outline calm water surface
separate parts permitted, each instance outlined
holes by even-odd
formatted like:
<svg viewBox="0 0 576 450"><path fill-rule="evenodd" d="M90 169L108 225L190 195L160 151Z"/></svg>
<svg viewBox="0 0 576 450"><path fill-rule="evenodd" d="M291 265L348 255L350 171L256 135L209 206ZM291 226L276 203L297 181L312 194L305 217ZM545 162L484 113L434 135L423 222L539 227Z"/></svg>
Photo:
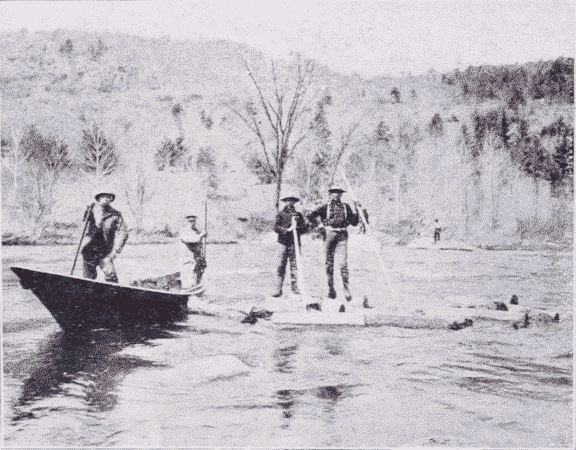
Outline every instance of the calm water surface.
<svg viewBox="0 0 576 450"><path fill-rule="evenodd" d="M69 272L75 247L3 247L4 444L8 446L113 447L147 446L376 447L388 446L573 447L573 285L571 252L440 252L384 247L384 260L400 299L407 305L430 304L446 305L459 296L507 301L512 293L519 295L521 304L561 313L561 322L516 330L503 322L475 321L474 326L459 331L370 327L283 327L264 322L252 326L235 321L190 315L187 320L164 329L150 329L137 332L94 332L90 340L80 341L65 337L48 312L30 292L20 289L8 266L20 264L61 273ZM273 288L273 245L243 245L209 246L208 299L217 302L260 301ZM127 246L117 263L121 282L171 271L178 258L173 245ZM373 253L366 242L355 240L349 250L353 294L367 294L374 304L390 302L389 292ZM307 288L315 295L322 295L326 286L319 241L303 241Z"/></svg>

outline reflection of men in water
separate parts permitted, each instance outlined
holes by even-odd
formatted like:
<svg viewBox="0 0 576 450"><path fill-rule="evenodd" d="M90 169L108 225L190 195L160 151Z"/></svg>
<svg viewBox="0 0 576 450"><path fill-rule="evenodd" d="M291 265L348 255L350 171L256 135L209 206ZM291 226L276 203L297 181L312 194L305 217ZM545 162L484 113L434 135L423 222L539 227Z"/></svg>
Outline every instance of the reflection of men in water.
<svg viewBox="0 0 576 450"><path fill-rule="evenodd" d="M441 227L438 219L435 219L434 224L434 244L435 244L440 241L440 234L442 230L442 227Z"/></svg>
<svg viewBox="0 0 576 450"><path fill-rule="evenodd" d="M82 254L84 261L83 274L84 278L97 279L97 267L101 268L105 276L105 281L109 282L118 283L118 279L113 262L116 257L121 251L128 238L128 231L120 212L110 206L115 198L115 194L108 192L98 192L95 196L96 203L87 209L84 216L84 220L88 220L88 228L87 235L91 240L82 248Z"/></svg>
<svg viewBox="0 0 576 450"><path fill-rule="evenodd" d="M197 229L196 222L197 216L193 214L188 214L185 218L189 224L181 228L180 233L180 239L183 244L181 247L181 285L182 289L188 289L201 282L203 274L207 266L203 248L203 238L207 237L207 231L202 232Z"/></svg>
<svg viewBox="0 0 576 450"><path fill-rule="evenodd" d="M300 235L306 232L306 224L301 213L295 209L295 205L299 200L298 196L293 193L289 193L280 198L285 204L284 209L278 213L276 217L274 230L278 235L278 243L280 244L278 253L277 278L277 284L276 289L272 296L279 297L282 295L282 289L288 260L290 265L291 284L291 288L294 294L300 295L297 280L297 275L296 258L293 231L294 223L295 225L300 247Z"/></svg>
<svg viewBox="0 0 576 450"><path fill-rule="evenodd" d="M313 224L320 217L320 226L326 230L325 237L325 259L328 287L328 297L332 299L336 298L336 292L334 288L334 276L333 278L335 256L336 252L340 254L340 271L343 283L345 297L349 302L352 298L349 289L349 275L347 261L347 249L348 233L347 229L348 225L357 226L359 217L356 202L354 205L355 211L347 204L341 201L342 194L346 191L339 187L332 187L329 191L330 201L310 214L310 220Z"/></svg>

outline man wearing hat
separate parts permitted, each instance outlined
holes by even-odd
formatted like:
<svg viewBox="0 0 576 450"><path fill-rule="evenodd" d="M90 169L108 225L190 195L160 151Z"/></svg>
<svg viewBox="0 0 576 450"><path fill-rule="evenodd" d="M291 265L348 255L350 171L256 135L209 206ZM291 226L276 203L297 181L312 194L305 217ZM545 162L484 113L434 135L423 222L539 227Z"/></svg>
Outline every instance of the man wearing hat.
<svg viewBox="0 0 576 450"><path fill-rule="evenodd" d="M341 202L341 198L345 190L338 186L334 186L328 190L330 198L328 203L323 205L310 214L309 219L313 224L320 218L319 226L324 229L325 253L325 261L328 284L328 298L336 299L336 292L334 288L334 268L335 254L340 253L340 271L343 283L344 292L346 300L351 301L351 295L349 289L349 275L347 263L347 247L348 233L347 228L349 225L354 226L358 225L359 219L358 209L356 203L354 203L354 212L349 204Z"/></svg>
<svg viewBox="0 0 576 450"><path fill-rule="evenodd" d="M97 279L97 266L104 272L106 282L118 283L118 279L113 262L124 246L128 238L128 230L120 212L110 206L110 202L114 202L116 195L109 190L98 190L95 196L96 203L89 206L84 215L84 221L88 220L88 228L87 235L91 240L83 247L82 252L84 262L83 271L84 278Z"/></svg>
<svg viewBox="0 0 576 450"><path fill-rule="evenodd" d="M301 213L295 209L295 205L299 200L298 196L293 192L289 192L280 199L285 203L284 208L276 216L274 231L278 234L278 242L280 246L278 253L277 278L277 285L272 297L281 297L287 262L290 261L291 287L293 293L299 294L297 279L296 257L295 250L293 232L293 227L295 223L298 239L298 244L300 248L300 235L306 232L306 223Z"/></svg>
<svg viewBox="0 0 576 450"><path fill-rule="evenodd" d="M202 232L198 229L196 224L197 216L193 213L188 213L185 217L187 224L181 228L179 235L182 243L181 250L181 286L183 290L192 288L195 284L200 284L202 279L203 274L207 266L205 256L203 250L202 241L207 235L206 231Z"/></svg>

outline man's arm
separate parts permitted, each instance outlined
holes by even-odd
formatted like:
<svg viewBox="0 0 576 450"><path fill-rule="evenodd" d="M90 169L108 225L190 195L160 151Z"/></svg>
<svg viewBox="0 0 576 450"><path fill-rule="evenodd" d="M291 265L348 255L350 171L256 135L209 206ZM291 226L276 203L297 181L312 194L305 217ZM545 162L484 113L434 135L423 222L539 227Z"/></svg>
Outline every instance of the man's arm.
<svg viewBox="0 0 576 450"><path fill-rule="evenodd" d="M204 237L204 233L197 233L192 230L187 228L184 228L180 230L180 240L185 243L189 243L192 244L200 242L203 237Z"/></svg>
<svg viewBox="0 0 576 450"><path fill-rule="evenodd" d="M351 207L346 202L345 207L347 209L348 221L349 225L356 226L358 225L359 221L359 212L357 207L356 206L354 212Z"/></svg>
<svg viewBox="0 0 576 450"><path fill-rule="evenodd" d="M325 218L327 205L322 205L311 213L310 214L308 218L309 222L314 226L318 225L318 223L317 219L319 218L320 220L320 224L322 224L322 220Z"/></svg>
<svg viewBox="0 0 576 450"><path fill-rule="evenodd" d="M113 260L122 250L129 236L129 233L126 225L121 215L118 215L117 219L116 228L114 239L114 243L113 248L109 256Z"/></svg>

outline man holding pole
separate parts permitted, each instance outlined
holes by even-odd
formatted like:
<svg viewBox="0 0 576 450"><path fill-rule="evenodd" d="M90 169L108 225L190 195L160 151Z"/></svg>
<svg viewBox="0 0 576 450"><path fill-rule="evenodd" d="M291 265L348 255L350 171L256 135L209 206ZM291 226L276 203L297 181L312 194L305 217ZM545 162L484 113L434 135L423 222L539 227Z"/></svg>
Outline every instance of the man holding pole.
<svg viewBox="0 0 576 450"><path fill-rule="evenodd" d="M333 186L329 191L330 201L311 213L309 220L313 223L320 219L319 226L325 230L324 236L325 246L325 263L328 285L328 298L332 299L336 299L336 292L334 288L334 266L336 253L339 253L340 265L340 271L343 284L344 294L347 301L351 301L352 297L349 288L349 274L347 262L347 249L348 233L347 228L349 225L354 226L358 225L359 221L358 205L354 201L354 212L348 204L341 201L341 197L345 190L337 186Z"/></svg>
<svg viewBox="0 0 576 450"><path fill-rule="evenodd" d="M96 203L89 206L84 215L87 231L86 235L90 238L89 242L83 247L81 252L84 260L84 267L83 274L84 278L97 279L97 267L101 268L107 282L118 283L118 279L113 262L116 256L120 253L128 238L128 230L120 212L110 206L116 195L108 190L98 190L95 196Z"/></svg>
<svg viewBox="0 0 576 450"><path fill-rule="evenodd" d="M185 216L188 224L180 229L179 237L182 242L180 260L181 258L181 289L186 290L191 288L196 284L200 284L202 279L203 274L207 266L206 262L204 244L203 240L207 237L207 230L202 232L198 229L196 223L197 217L194 213L190 213Z"/></svg>
<svg viewBox="0 0 576 450"><path fill-rule="evenodd" d="M282 296L282 289L286 270L286 266L289 260L290 265L291 283L291 289L294 294L299 295L298 278L295 247L293 232L295 228L298 239L298 245L300 248L300 235L306 232L306 224L301 213L295 209L295 205L299 200L298 196L291 192L284 195L281 199L285 204L283 210L279 212L276 217L274 230L278 235L278 243L280 244L277 259L278 263L277 268L277 282L276 289L272 296L277 297Z"/></svg>

